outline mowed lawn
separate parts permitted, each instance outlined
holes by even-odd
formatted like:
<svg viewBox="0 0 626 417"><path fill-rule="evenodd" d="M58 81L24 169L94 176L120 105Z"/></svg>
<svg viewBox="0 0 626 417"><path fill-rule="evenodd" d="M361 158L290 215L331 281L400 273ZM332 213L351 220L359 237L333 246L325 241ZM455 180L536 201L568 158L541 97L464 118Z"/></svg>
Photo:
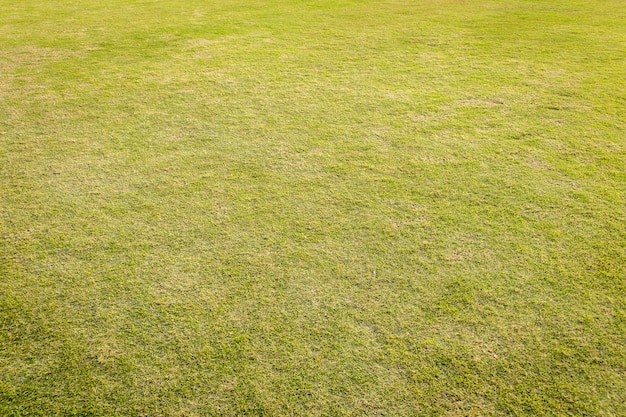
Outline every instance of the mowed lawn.
<svg viewBox="0 0 626 417"><path fill-rule="evenodd" d="M38 0L0 0L0 416L626 416L626 4L621 0L264 0Z"/></svg>

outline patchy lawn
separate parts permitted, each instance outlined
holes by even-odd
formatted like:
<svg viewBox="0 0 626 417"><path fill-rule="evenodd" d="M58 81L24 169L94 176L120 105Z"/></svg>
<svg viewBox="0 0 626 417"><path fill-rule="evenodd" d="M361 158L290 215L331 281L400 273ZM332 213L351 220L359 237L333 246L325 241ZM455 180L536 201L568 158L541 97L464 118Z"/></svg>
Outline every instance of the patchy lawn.
<svg viewBox="0 0 626 417"><path fill-rule="evenodd" d="M622 1L541 0L255 1L248 0L76 1L0 0L0 416L125 416L302 415L477 416L626 415L626 9Z"/></svg>

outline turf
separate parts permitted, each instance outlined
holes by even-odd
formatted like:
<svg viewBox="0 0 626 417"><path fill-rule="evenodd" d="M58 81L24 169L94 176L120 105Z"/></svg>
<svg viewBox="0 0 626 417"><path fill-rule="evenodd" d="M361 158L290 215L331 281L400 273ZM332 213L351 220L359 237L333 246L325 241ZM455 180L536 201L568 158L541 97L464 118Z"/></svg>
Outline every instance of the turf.
<svg viewBox="0 0 626 417"><path fill-rule="evenodd" d="M626 9L622 0L434 0L310 1L266 0L58 1L0 0L0 416L205 416L216 415L399 416L626 416Z"/></svg>

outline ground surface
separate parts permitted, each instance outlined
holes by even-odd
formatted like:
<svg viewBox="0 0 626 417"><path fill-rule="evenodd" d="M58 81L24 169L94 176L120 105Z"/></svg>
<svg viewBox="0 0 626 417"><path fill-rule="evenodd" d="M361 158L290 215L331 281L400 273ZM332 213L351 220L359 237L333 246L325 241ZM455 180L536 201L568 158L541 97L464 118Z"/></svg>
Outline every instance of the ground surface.
<svg viewBox="0 0 626 417"><path fill-rule="evenodd" d="M249 0L77 1L0 0L0 416L416 415L469 416L626 415L626 24L624 1L495 1L253 1Z"/></svg>

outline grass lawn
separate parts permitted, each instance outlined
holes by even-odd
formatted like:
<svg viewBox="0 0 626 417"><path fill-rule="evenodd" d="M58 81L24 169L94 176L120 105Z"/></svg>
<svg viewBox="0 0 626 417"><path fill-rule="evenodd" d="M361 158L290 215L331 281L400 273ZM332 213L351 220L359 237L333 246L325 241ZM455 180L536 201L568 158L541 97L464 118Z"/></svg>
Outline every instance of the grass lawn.
<svg viewBox="0 0 626 417"><path fill-rule="evenodd" d="M626 6L622 0L151 0L0 0L0 416L621 416L626 415Z"/></svg>

